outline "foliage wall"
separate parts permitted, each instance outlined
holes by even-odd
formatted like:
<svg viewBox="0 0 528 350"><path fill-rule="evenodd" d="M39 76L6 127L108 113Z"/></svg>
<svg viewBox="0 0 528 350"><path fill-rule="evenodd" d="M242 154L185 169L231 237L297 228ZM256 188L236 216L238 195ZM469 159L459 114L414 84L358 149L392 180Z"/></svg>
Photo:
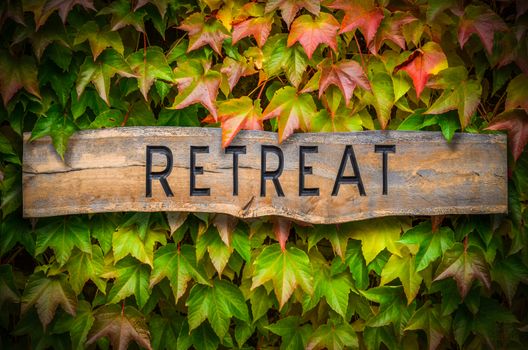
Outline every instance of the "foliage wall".
<svg viewBox="0 0 528 350"><path fill-rule="evenodd" d="M0 182L1 200L0 247L0 348L175 348L179 349L250 348L312 349L319 348L523 348L527 341L528 321L528 154L523 150L528 138L528 7L526 1L390 0L282 0L256 1L232 0L142 0L128 1L76 0L5 0L0 3ZM486 133L502 130L509 132L509 214L492 216L394 217L338 225L310 226L273 217L243 222L223 215L172 213L119 213L30 220L21 218L21 133L30 131L32 140L49 134L58 153L63 157L70 136L77 130L141 125L222 127L225 147L242 128L278 131L280 142L294 132L362 131L367 129L440 130L448 143L455 132Z"/></svg>

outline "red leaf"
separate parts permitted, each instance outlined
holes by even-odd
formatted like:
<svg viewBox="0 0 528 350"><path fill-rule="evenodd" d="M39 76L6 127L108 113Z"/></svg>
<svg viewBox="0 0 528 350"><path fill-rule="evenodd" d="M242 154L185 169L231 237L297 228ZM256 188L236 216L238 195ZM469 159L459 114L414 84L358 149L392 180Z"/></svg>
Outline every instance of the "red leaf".
<svg viewBox="0 0 528 350"><path fill-rule="evenodd" d="M237 99L232 99L221 102L218 109L222 130L222 147L227 147L231 142L240 130L263 130L262 111L260 105L260 100L256 100L253 102L247 95Z"/></svg>
<svg viewBox="0 0 528 350"><path fill-rule="evenodd" d="M238 82L240 78L246 76L254 74L258 71L254 69L252 64L248 64L248 62L235 60L229 57L225 57L222 67L220 71L225 74L228 78L228 83L231 92L234 87Z"/></svg>
<svg viewBox="0 0 528 350"><path fill-rule="evenodd" d="M509 145L515 161L519 158L528 142L528 115L526 111L519 109L514 109L516 110L507 111L499 115L498 120L494 121L488 126L487 130L504 130L508 131Z"/></svg>
<svg viewBox="0 0 528 350"><path fill-rule="evenodd" d="M366 90L371 90L369 81L359 63L351 60L346 61L341 61L336 64L328 64L328 61L324 61L320 64L321 76L319 83L319 99L326 89L332 84L337 86L343 94L346 100L347 106L357 85Z"/></svg>
<svg viewBox="0 0 528 350"><path fill-rule="evenodd" d="M232 234L235 229L238 222L237 218L230 215L224 214L216 214L213 220L213 224L217 229L222 240L226 245L226 246L231 247L231 242Z"/></svg>
<svg viewBox="0 0 528 350"><path fill-rule="evenodd" d="M339 28L339 24L335 18L331 14L325 13L320 13L319 17L313 18L309 15L304 15L296 18L291 27L287 43L288 47L290 47L298 41L304 49L309 59L311 59L313 53L319 44L327 44L335 51L337 51L337 46L336 33Z"/></svg>
<svg viewBox="0 0 528 350"><path fill-rule="evenodd" d="M286 243L290 233L291 225L292 224L290 220L280 217L277 217L273 219L273 230L275 234L275 236L279 243L283 252L286 248Z"/></svg>
<svg viewBox="0 0 528 350"><path fill-rule="evenodd" d="M351 32L358 28L359 28L366 41L367 45L370 45L371 41L373 40L376 33L384 16L383 12L380 8L371 6L363 6L348 0L337 0L327 6L330 8L343 10L345 13L339 33Z"/></svg>
<svg viewBox="0 0 528 350"><path fill-rule="evenodd" d="M215 51L221 56L222 41L229 37L229 36L227 31L220 22L215 19L206 20L205 16L201 13L194 13L183 21L183 23L177 28L187 31L189 36L189 45L187 52L197 49L208 44Z"/></svg>
<svg viewBox="0 0 528 350"><path fill-rule="evenodd" d="M419 98L427 82L430 75L436 74L440 71L448 67L447 63L447 59L440 46L433 42L429 42L423 46L424 47L413 52L413 53L405 62L394 68L394 75L399 70L406 71L412 79L416 92L417 97Z"/></svg>
<svg viewBox="0 0 528 350"><path fill-rule="evenodd" d="M281 10L281 14L288 27L289 27L296 15L300 10L304 8L316 16L319 15L320 9L320 0L269 0L266 4L265 9L265 13L270 13L278 8Z"/></svg>
<svg viewBox="0 0 528 350"><path fill-rule="evenodd" d="M45 5L43 12L48 16L56 10L58 10L61 19L63 23L65 23L68 15L75 5L79 4L85 9L90 9L96 11L96 9L93 4L93 0L51 0Z"/></svg>
<svg viewBox="0 0 528 350"><path fill-rule="evenodd" d="M406 45L405 39L402 33L402 26L411 22L412 22L418 19L407 13L398 11L393 13L390 17L386 17L381 24L380 28L374 40L369 44L369 49L373 54L377 54L383 44L385 40L389 40L393 42L405 51Z"/></svg>
<svg viewBox="0 0 528 350"><path fill-rule="evenodd" d="M492 53L493 45L493 40L495 31L506 31L507 27L501 18L494 12L486 6L481 6L471 5L466 7L464 14L460 21L458 33L458 39L462 49L469 38L473 34L477 34L480 38L485 48L490 55Z"/></svg>
<svg viewBox="0 0 528 350"><path fill-rule="evenodd" d="M273 20L273 16L266 16L262 17L257 17L248 19L244 21L233 26L232 41L233 46L240 40L248 36L253 35L259 47L262 47L265 43L271 31Z"/></svg>

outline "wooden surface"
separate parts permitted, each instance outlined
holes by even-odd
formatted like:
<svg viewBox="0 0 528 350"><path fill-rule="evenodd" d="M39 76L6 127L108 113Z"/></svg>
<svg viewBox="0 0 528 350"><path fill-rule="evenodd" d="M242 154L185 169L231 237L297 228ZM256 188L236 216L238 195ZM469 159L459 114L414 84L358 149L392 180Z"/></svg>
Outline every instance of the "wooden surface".
<svg viewBox="0 0 528 350"><path fill-rule="evenodd" d="M503 213L507 211L507 159L505 135L456 134L451 143L447 143L439 132L422 132L369 131L353 133L294 134L279 146L275 132L241 131L231 145L245 145L248 153L239 156L239 183L238 196L233 196L233 155L225 153L221 146L221 130L212 128L133 127L82 131L71 137L63 162L56 152L49 136L29 143L29 134L24 134L23 177L23 211L25 217L41 217L69 214L126 211L180 211L224 213L243 218L278 215L312 223L337 223L390 215L428 215L472 213ZM159 180L152 181L152 198L145 195L147 145L168 147L173 152L174 162L168 181L174 197L166 197ZM279 179L285 196L278 197L272 181L266 181L266 197L260 195L261 145L276 145L282 149L284 156L284 170ZM346 145L353 145L366 196L359 196L358 185L342 184L336 197L331 195ZM305 175L306 187L319 187L320 196L299 196L299 145L318 146L318 153L306 153L306 166L313 167L313 175ZM190 196L190 145L195 146L209 146L209 153L196 153L196 165L204 168L203 175L196 175L196 188L210 188L210 196ZM396 145L396 152L388 155L388 195L382 195L382 154L374 152L375 145ZM153 154L153 171L162 171L167 160L159 154ZM275 170L278 157L268 153L266 170ZM345 175L354 176L351 163L347 161Z"/></svg>

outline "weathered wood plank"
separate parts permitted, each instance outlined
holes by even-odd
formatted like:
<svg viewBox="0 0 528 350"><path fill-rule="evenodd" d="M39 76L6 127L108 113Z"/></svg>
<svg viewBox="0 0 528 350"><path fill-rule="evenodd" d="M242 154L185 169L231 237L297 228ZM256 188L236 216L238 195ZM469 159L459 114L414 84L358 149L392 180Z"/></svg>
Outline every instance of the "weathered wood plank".
<svg viewBox="0 0 528 350"><path fill-rule="evenodd" d="M456 134L451 143L447 143L439 132L422 132L371 131L352 133L295 134L282 144L278 145L276 133L242 130L231 145L246 146L246 154L238 155L238 195L233 195L233 154L226 154L221 145L221 130L212 128L134 127L83 131L71 137L63 162L47 137L29 143L29 134L24 134L23 177L23 199L24 217L39 217L70 214L121 211L180 211L225 213L243 218L278 215L312 223L336 223L390 215L429 215L471 213L501 213L507 211L507 171L506 136L500 135ZM152 180L152 197L146 197L146 162L147 146L164 146L172 150L173 168L166 180L174 196L168 198L159 180ZM278 196L272 180L265 181L266 195L261 196L261 145L278 146L284 153L284 170L278 179L285 196ZM361 197L359 185L342 183L336 196L332 194L346 145L352 145L365 194ZM203 174L195 173L196 188L210 188L210 196L190 196L190 146L209 147L209 153L195 153L196 167L203 167ZM305 167L311 167L313 174L304 170L305 188L319 188L319 196L299 196L300 168L300 146L317 146L317 153L305 153ZM394 145L396 153L387 153L387 194L383 195L383 153L375 153L375 145ZM168 163L164 155L154 152L152 156L153 171L163 171ZM266 171L277 169L279 157L268 152ZM347 158L344 176L356 176L351 161Z"/></svg>

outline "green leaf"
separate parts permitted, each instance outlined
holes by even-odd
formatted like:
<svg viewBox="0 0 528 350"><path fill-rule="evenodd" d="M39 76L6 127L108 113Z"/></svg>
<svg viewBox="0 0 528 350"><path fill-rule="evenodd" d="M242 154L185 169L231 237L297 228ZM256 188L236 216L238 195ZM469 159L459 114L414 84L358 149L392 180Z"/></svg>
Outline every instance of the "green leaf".
<svg viewBox="0 0 528 350"><path fill-rule="evenodd" d="M308 242L308 251L317 244L320 240L324 238L330 241L332 245L333 250L335 254L344 259L347 245L349 238L349 233L345 232L341 230L335 225L318 225L309 233Z"/></svg>
<svg viewBox="0 0 528 350"><path fill-rule="evenodd" d="M313 100L312 96L304 93L298 94L295 88L287 86L276 91L272 99L264 111L262 116L264 120L269 118L278 117L278 129L279 142L283 141L291 135L295 130L300 129L304 131L308 131L310 127L310 121L316 111L316 107Z"/></svg>
<svg viewBox="0 0 528 350"><path fill-rule="evenodd" d="M145 100L148 101L148 93L153 83L158 79L164 80L168 82L174 82L174 75L161 48L156 46L150 46L145 50L141 50L133 53L127 57L127 61L129 62L130 66L137 76L138 86Z"/></svg>
<svg viewBox="0 0 528 350"><path fill-rule="evenodd" d="M112 243L112 247L114 258L116 262L122 259L129 254L143 263L153 266L154 250L157 241L158 242L164 245L166 242L166 235L164 231L153 229L148 229L143 240L135 226L131 225L132 226L119 227L113 234Z"/></svg>
<svg viewBox="0 0 528 350"><path fill-rule="evenodd" d="M250 323L247 305L241 292L235 285L225 280L218 280L214 279L212 287L197 284L192 288L186 303L189 310L188 315L189 329L191 331L198 327L201 323L207 319L215 332L221 340L223 339L229 328L231 318L235 317L242 321Z"/></svg>
<svg viewBox="0 0 528 350"><path fill-rule="evenodd" d="M77 306L77 299L75 293L67 282L65 275L61 274L50 277L45 276L43 272L38 272L31 275L28 280L21 299L21 314L26 313L32 306L36 307L39 318L45 330L53 319L55 315L57 307L60 305L62 309L71 315L75 315Z"/></svg>
<svg viewBox="0 0 528 350"><path fill-rule="evenodd" d="M6 216L19 208L22 203L22 172L20 168L9 163L6 167L0 170L2 180L0 183L0 190L2 194L0 208L2 211L2 218L6 218Z"/></svg>
<svg viewBox="0 0 528 350"><path fill-rule="evenodd" d="M455 243L451 249L447 250L443 256L442 261L437 270L435 280L440 280L449 277L453 277L457 283L460 294L463 299L467 294L474 279L478 279L489 289L491 285L488 265L481 249L471 245L466 247L459 243Z"/></svg>
<svg viewBox="0 0 528 350"><path fill-rule="evenodd" d="M350 117L350 110L343 107L338 109L333 117L331 115L326 109L321 110L314 115L310 122L310 131L317 132L338 132L359 131L363 130L361 114L355 114Z"/></svg>
<svg viewBox="0 0 528 350"><path fill-rule="evenodd" d="M308 324L302 324L300 316L289 316L279 320L275 323L265 327L267 329L273 333L282 337L280 349L285 350L304 349L307 343L309 337L312 332L312 327Z"/></svg>
<svg viewBox="0 0 528 350"><path fill-rule="evenodd" d="M445 139L449 142L451 141L453 137L456 130L460 128L460 124L459 119L455 113L449 112L442 115L437 116L438 125L440 126L442 133Z"/></svg>
<svg viewBox="0 0 528 350"><path fill-rule="evenodd" d="M395 254L391 256L385 265L382 271L380 285L382 286L392 281L397 278L399 278L403 286L405 294L407 298L407 303L410 304L415 298L419 291L423 279L416 269L416 257L410 254L409 249L401 249L401 257Z"/></svg>
<svg viewBox="0 0 528 350"><path fill-rule="evenodd" d="M399 250L396 244L400 237L400 234L405 223L397 218L382 218L378 219L354 222L343 225L343 230L350 232L350 238L362 241L362 250L367 266L382 250L386 249L393 254L399 254Z"/></svg>
<svg viewBox="0 0 528 350"><path fill-rule="evenodd" d="M75 250L75 253L70 257L65 266L70 278L69 278L71 286L77 295L80 294L85 284L88 280L92 281L102 293L105 293L106 288L106 284L104 280L99 277L103 272L104 262L104 258L100 247L94 244L91 249L91 253L87 253L79 250Z"/></svg>
<svg viewBox="0 0 528 350"><path fill-rule="evenodd" d="M133 339L139 345L147 349L152 349L150 342L150 334L143 315L136 309L130 306L126 306L122 308L118 305L106 305L95 310L94 314L95 320L93 326L90 331L86 345L92 344L102 337L108 337L112 345L112 349L126 350L129 344Z"/></svg>
<svg viewBox="0 0 528 350"><path fill-rule="evenodd" d="M118 1L114 1L108 6L102 9L98 13L98 15L105 15L110 14L112 15L110 25L112 31L116 31L129 25L134 27L135 30L139 32L145 32L143 18L147 14L143 9L137 10L137 8L132 11L131 7L132 5L129 1L123 0Z"/></svg>
<svg viewBox="0 0 528 350"><path fill-rule="evenodd" d="M183 109L162 109L158 116L157 125L160 126L192 126L196 127L201 126L197 116L198 112L198 105L191 105Z"/></svg>
<svg viewBox="0 0 528 350"><path fill-rule="evenodd" d="M94 121L88 127L96 129L103 128L116 127L121 126L124 120L124 115L120 110L114 109L109 109L97 115Z"/></svg>
<svg viewBox="0 0 528 350"><path fill-rule="evenodd" d="M154 260L154 266L150 278L150 286L151 288L158 283L166 276L170 282L176 303L185 294L188 283L192 280L205 285L211 285L208 280L202 265L197 265L194 247L185 244L180 247L172 243L170 243L156 250Z"/></svg>
<svg viewBox="0 0 528 350"><path fill-rule="evenodd" d="M116 229L116 225L113 220L113 216L106 214L99 214L92 217L91 224L91 236L97 240L102 250L103 254L107 254L111 250L112 246L112 240L113 234Z"/></svg>
<svg viewBox="0 0 528 350"><path fill-rule="evenodd" d="M159 315L155 314L150 317L149 326L151 334L151 339L153 349L177 349L178 340L178 336L180 331L182 322L179 318L172 314L171 317L163 317Z"/></svg>
<svg viewBox="0 0 528 350"><path fill-rule="evenodd" d="M59 105L53 105L45 114L44 116L39 117L32 131L30 140L34 140L43 136L50 135L52 139L53 145L58 154L63 158L68 146L68 141L71 135L78 129L69 116Z"/></svg>
<svg viewBox="0 0 528 350"><path fill-rule="evenodd" d="M279 75L283 70L291 84L297 88L301 82L303 74L306 70L308 63L308 58L300 45L287 46L287 34L277 34L268 39L263 48L263 67L265 72L270 78Z"/></svg>
<svg viewBox="0 0 528 350"><path fill-rule="evenodd" d="M48 248L53 249L57 261L60 265L64 265L70 257L74 247L76 247L81 251L90 254L92 253L90 238L90 232L88 227L84 221L78 216L57 218L46 221L47 225L40 227L36 232L37 234L35 256L41 254Z"/></svg>
<svg viewBox="0 0 528 350"><path fill-rule="evenodd" d="M279 302L279 306L281 310L299 284L305 293L313 294L313 286L312 267L309 259L305 252L295 247L291 246L283 251L278 243L264 248L254 262L255 270L252 281L251 290L271 280L273 283L275 294Z"/></svg>
<svg viewBox="0 0 528 350"><path fill-rule="evenodd" d="M6 302L15 303L20 303L20 295L14 281L13 274L13 270L11 265L0 265L0 310L2 310L4 305Z"/></svg>
<svg viewBox="0 0 528 350"><path fill-rule="evenodd" d="M93 60L94 62L104 49L110 47L116 50L119 54L123 55L124 51L123 43L118 32L110 31L105 28L101 29L95 21L88 21L78 31L73 44L78 45L88 40L92 52Z"/></svg>
<svg viewBox="0 0 528 350"><path fill-rule="evenodd" d="M449 227L440 227L438 231L432 233L432 228L430 220L419 224L406 232L398 242L408 245L410 249L414 246L419 246L418 250L416 254L416 271L421 271L428 267L435 260L442 256L442 254L454 244L454 233Z"/></svg>
<svg viewBox="0 0 528 350"><path fill-rule="evenodd" d="M348 245L347 252L346 250L345 260L352 274L352 276L355 282L355 286L359 289L366 289L369 284L369 276L365 260L361 251L361 243L356 240L349 240Z"/></svg>
<svg viewBox="0 0 528 350"><path fill-rule="evenodd" d="M69 332L70 334L72 348L81 350L84 349L88 333L92 326L95 318L94 318L90 303L84 300L80 300L78 303L75 316L71 316L66 314L62 314L53 325L53 332L62 333Z"/></svg>
<svg viewBox="0 0 528 350"><path fill-rule="evenodd" d="M386 128L391 117L391 113L395 100L393 82L390 75L383 70L377 70L375 71L369 71L369 81L371 82L372 96L370 99L369 103L373 105L376 111L377 117L383 130ZM370 96L368 92L366 96Z"/></svg>
<svg viewBox="0 0 528 350"><path fill-rule="evenodd" d="M322 325L317 328L310 337L306 348L307 350L318 349L324 349L333 350L342 349L346 347L358 348L358 342L357 335L351 325L345 322L341 322L337 323L331 320L329 320L327 324Z"/></svg>
<svg viewBox="0 0 528 350"><path fill-rule="evenodd" d="M131 257L126 257L115 264L114 270L109 277L116 277L115 281L108 295L108 303L117 303L129 296L134 295L137 305L141 308L145 305L151 293L151 289L149 287L149 276L150 272L147 266L138 262L139 261Z"/></svg>
<svg viewBox="0 0 528 350"><path fill-rule="evenodd" d="M199 236L196 242L196 251L197 259L200 260L207 249L210 259L219 275L221 275L228 262L231 255L233 251L233 248L227 246L222 240L219 235L218 231L211 226L205 233Z"/></svg>
<svg viewBox="0 0 528 350"><path fill-rule="evenodd" d="M422 307L415 312L409 321L405 330L423 330L427 336L429 344L429 349L436 349L439 345L441 341L449 332L451 322L449 318L441 315L438 305L431 305L431 301L427 301Z"/></svg>
<svg viewBox="0 0 528 350"><path fill-rule="evenodd" d="M525 284L528 284L528 269L519 256L520 255L511 255L503 259L495 262L491 268L491 279L499 284L506 296L509 305L511 306L515 296L518 286L521 281Z"/></svg>
<svg viewBox="0 0 528 350"><path fill-rule="evenodd" d="M262 317L267 314L268 310L271 309L274 303L274 299L268 292L264 286L260 286L252 290L250 297L251 309L253 318L253 322L257 321Z"/></svg>

